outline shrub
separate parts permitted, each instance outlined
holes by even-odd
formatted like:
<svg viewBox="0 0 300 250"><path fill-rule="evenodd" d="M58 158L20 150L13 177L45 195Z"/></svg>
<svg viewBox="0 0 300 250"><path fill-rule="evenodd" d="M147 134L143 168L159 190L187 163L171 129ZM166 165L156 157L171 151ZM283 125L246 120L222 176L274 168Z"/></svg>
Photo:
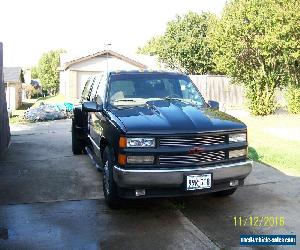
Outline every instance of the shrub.
<svg viewBox="0 0 300 250"><path fill-rule="evenodd" d="M286 98L288 103L288 111L293 114L300 114L300 88L298 87L289 87L286 94Z"/></svg>
<svg viewBox="0 0 300 250"><path fill-rule="evenodd" d="M274 113L277 108L277 107L274 96L274 90L270 91L266 90L267 89L260 90L261 85L258 84L254 87L248 87L246 90L246 94L248 101L248 106L251 113L252 114L256 116L262 116Z"/></svg>
<svg viewBox="0 0 300 250"><path fill-rule="evenodd" d="M24 84L23 87L25 91L26 95L27 98L30 99L34 97L38 97L40 94L41 90L38 88L36 88L30 84Z"/></svg>

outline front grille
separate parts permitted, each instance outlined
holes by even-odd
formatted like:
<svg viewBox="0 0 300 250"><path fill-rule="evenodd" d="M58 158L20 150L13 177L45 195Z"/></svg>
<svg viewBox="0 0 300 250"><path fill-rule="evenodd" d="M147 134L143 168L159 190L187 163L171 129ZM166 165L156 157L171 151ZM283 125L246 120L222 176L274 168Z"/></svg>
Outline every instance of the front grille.
<svg viewBox="0 0 300 250"><path fill-rule="evenodd" d="M197 135L193 137L176 137L160 138L160 146L169 146L167 147L176 146L180 147L189 146L204 146L211 145L222 144L226 142L226 135Z"/></svg>
<svg viewBox="0 0 300 250"><path fill-rule="evenodd" d="M205 152L197 154L185 155L181 155L171 156L163 155L159 156L159 164L162 165L179 165L184 164L188 165L191 164L195 164L212 163L224 160L226 159L226 152L224 151L217 151L213 152Z"/></svg>

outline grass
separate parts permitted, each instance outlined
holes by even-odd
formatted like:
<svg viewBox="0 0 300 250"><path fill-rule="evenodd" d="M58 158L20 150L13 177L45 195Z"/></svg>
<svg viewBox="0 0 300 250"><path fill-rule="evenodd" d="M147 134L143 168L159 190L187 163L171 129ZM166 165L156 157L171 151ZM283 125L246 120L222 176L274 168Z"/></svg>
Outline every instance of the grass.
<svg viewBox="0 0 300 250"><path fill-rule="evenodd" d="M29 108L32 107L37 100L38 99L26 99L22 104L22 106L12 112L12 116L9 120L10 124L27 123L27 121L23 119L24 112Z"/></svg>
<svg viewBox="0 0 300 250"><path fill-rule="evenodd" d="M274 167L287 174L292 175L300 176L300 115L272 115L264 117L241 117L240 119L247 124L248 128L249 152L249 157L254 160L263 162Z"/></svg>

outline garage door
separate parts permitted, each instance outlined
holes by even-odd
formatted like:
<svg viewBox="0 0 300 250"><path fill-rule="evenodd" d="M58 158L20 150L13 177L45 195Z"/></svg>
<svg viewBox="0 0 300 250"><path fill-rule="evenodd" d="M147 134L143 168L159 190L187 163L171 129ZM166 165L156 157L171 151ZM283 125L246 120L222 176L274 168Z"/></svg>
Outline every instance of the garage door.
<svg viewBox="0 0 300 250"><path fill-rule="evenodd" d="M77 74L77 98L80 98L81 96L81 94L85 84L89 77L95 74L101 73L101 71L95 72L97 71L88 71L90 72L82 71L78 71Z"/></svg>

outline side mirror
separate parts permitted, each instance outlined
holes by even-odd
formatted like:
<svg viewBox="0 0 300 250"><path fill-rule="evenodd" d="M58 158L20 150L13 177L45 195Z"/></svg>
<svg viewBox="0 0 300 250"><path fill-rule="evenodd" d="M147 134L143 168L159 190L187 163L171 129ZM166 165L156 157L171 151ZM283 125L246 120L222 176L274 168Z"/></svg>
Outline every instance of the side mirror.
<svg viewBox="0 0 300 250"><path fill-rule="evenodd" d="M219 110L219 102L211 100L209 100L208 103L209 106L213 109Z"/></svg>
<svg viewBox="0 0 300 250"><path fill-rule="evenodd" d="M82 110L86 112L100 112L104 109L102 109L102 105L101 105L94 101L89 101L82 103Z"/></svg>

